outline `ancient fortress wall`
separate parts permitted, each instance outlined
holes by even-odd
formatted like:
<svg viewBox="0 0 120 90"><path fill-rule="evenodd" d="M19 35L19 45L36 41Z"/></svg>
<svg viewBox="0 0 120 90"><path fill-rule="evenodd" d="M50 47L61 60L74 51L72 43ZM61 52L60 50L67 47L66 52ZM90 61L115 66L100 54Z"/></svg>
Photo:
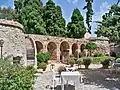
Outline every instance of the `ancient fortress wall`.
<svg viewBox="0 0 120 90"><path fill-rule="evenodd" d="M17 22L11 21L0 19L0 40L1 38L4 42L3 47L3 57L11 56L11 58L19 56L21 57L21 59L20 63L24 65L26 64L26 55L25 40L25 36L23 32L23 26Z"/></svg>

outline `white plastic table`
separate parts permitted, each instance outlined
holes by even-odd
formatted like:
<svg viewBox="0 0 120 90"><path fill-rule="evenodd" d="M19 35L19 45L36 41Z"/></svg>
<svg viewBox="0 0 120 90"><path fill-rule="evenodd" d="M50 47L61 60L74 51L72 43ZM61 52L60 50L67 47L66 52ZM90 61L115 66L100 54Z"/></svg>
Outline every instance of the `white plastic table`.
<svg viewBox="0 0 120 90"><path fill-rule="evenodd" d="M82 78L80 77L82 77L78 71L73 71L75 72L61 72L61 86L62 90L64 90L64 83L70 81L74 81L76 87L76 83L78 86L81 80L82 83ZM81 79L80 80L80 78L81 78Z"/></svg>

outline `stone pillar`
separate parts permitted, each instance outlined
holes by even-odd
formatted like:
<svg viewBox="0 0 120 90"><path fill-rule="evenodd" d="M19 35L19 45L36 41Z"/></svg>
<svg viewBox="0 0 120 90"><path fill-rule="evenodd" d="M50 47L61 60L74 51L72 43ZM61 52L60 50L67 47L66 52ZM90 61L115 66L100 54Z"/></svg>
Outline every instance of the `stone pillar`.
<svg viewBox="0 0 120 90"><path fill-rule="evenodd" d="M35 53L35 61L34 68L37 69L37 59L36 54L37 56L37 51L36 44L34 40L32 40L33 42Z"/></svg>
<svg viewBox="0 0 120 90"><path fill-rule="evenodd" d="M60 50L60 46L58 44L57 49L57 61L60 62L60 57L61 51Z"/></svg>
<svg viewBox="0 0 120 90"><path fill-rule="evenodd" d="M72 45L70 45L69 52L69 56L72 55Z"/></svg>

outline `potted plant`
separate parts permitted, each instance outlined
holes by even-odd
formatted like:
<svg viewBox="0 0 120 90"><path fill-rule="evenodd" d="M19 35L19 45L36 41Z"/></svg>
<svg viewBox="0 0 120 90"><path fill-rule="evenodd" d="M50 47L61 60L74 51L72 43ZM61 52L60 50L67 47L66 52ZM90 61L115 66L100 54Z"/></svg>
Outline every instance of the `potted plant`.
<svg viewBox="0 0 120 90"><path fill-rule="evenodd" d="M84 57L86 58L83 58L83 64L85 65L85 69L89 69L88 68L92 61L92 58L88 57Z"/></svg>
<svg viewBox="0 0 120 90"><path fill-rule="evenodd" d="M47 64L43 62L42 62L38 64L38 68L43 69L43 71L45 71L47 67Z"/></svg>
<svg viewBox="0 0 120 90"><path fill-rule="evenodd" d="M79 70L79 66L82 65L83 60L84 59L80 58L76 61L77 66L78 64L78 68Z"/></svg>
<svg viewBox="0 0 120 90"><path fill-rule="evenodd" d="M108 59L104 59L102 62L101 60L101 63L104 69L108 69L110 59L106 58Z"/></svg>
<svg viewBox="0 0 120 90"><path fill-rule="evenodd" d="M75 63L75 62L74 58L72 58L68 61L68 65L69 63L72 68L73 66Z"/></svg>
<svg viewBox="0 0 120 90"><path fill-rule="evenodd" d="M57 71L58 71L58 72L60 75L62 71L66 71L66 68L64 66L60 66Z"/></svg>

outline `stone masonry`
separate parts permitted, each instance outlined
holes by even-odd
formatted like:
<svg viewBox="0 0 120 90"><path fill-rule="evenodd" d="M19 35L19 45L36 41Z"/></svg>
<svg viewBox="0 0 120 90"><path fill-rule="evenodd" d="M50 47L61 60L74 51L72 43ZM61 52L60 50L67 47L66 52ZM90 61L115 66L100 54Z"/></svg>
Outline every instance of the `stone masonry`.
<svg viewBox="0 0 120 90"><path fill-rule="evenodd" d="M20 63L23 65L35 65L33 66L37 67L37 60L36 56L38 52L50 52L52 56L51 55L51 60L58 61L56 62L61 62L66 63L70 56L71 55L75 56L73 57L77 57L79 56L79 52L83 52L85 48L86 43L90 41L95 42L97 44L98 48L97 50L109 55L110 51L108 40L106 40L90 39L83 38L79 39L70 38L60 37L46 36L40 35L26 34L22 33L24 32L24 29L22 25L17 22L13 21L5 20L1 19L0 22L0 39L2 39L4 40L3 51L3 56L5 57L10 55L13 57L11 58L18 56L22 57Z"/></svg>

